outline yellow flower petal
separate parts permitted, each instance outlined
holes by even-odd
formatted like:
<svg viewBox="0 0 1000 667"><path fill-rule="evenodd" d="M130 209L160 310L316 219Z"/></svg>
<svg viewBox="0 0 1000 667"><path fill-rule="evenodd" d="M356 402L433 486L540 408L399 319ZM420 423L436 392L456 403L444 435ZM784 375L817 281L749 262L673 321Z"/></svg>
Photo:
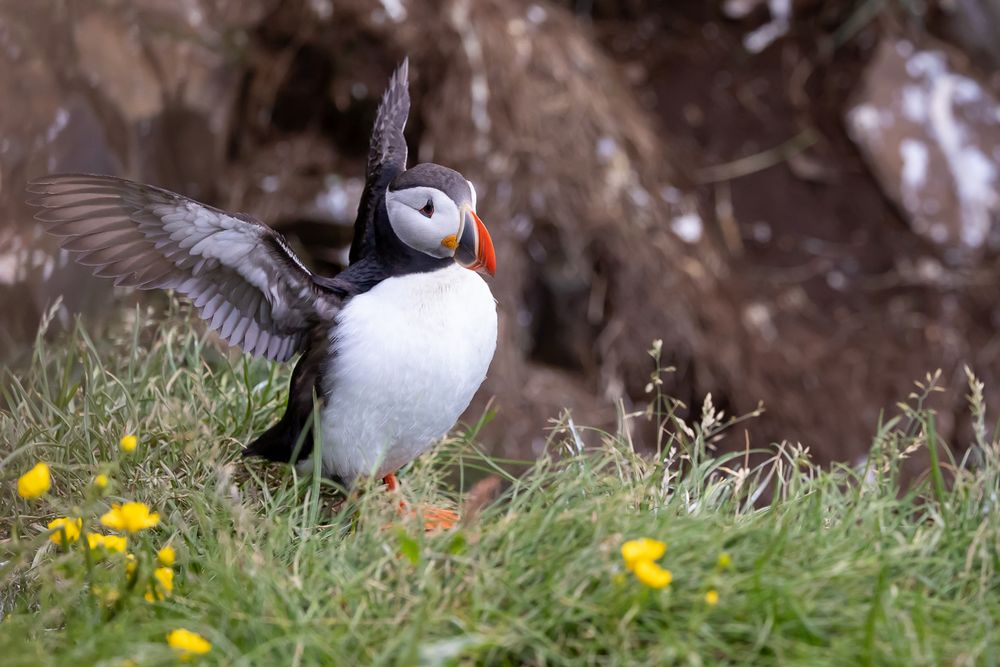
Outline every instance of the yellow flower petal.
<svg viewBox="0 0 1000 667"><path fill-rule="evenodd" d="M167 636L167 644L180 653L180 657L185 660L189 659L194 655L198 655L207 653L212 649L212 645L200 635L196 633L183 628L172 630Z"/></svg>
<svg viewBox="0 0 1000 667"><path fill-rule="evenodd" d="M129 453L133 452L137 448L138 442L137 437L131 434L127 434L120 439L120 447L124 452Z"/></svg>
<svg viewBox="0 0 1000 667"><path fill-rule="evenodd" d="M644 584L650 587L660 589L665 587L672 582L672 573L653 562L645 560L634 563L634 572L637 578Z"/></svg>
<svg viewBox="0 0 1000 667"><path fill-rule="evenodd" d="M82 520L78 518L71 518L63 517L57 518L47 524L48 529L56 531L49 535L49 539L53 542L62 546L64 537L67 543L76 542L79 538L82 526Z"/></svg>
<svg viewBox="0 0 1000 667"><path fill-rule="evenodd" d="M641 538L639 539L626 541L621 548L621 553L626 566L629 570L633 570L637 562L644 561L654 561L663 556L666 550L667 546L664 542L649 538Z"/></svg>
<svg viewBox="0 0 1000 667"><path fill-rule="evenodd" d="M167 593L171 593L173 590L173 581L174 573L169 567L160 567L155 569L154 574L154 578L159 586Z"/></svg>
<svg viewBox="0 0 1000 667"><path fill-rule="evenodd" d="M710 606L714 606L718 604L719 598L719 593L715 590L710 590L706 592L704 598L705 602Z"/></svg>
<svg viewBox="0 0 1000 667"><path fill-rule="evenodd" d="M168 545L161 548L158 552L157 557L159 562L164 566L168 567L172 566L175 561L175 549L171 546Z"/></svg>
<svg viewBox="0 0 1000 667"><path fill-rule="evenodd" d="M88 533L86 536L89 548L92 550L97 549L104 549L110 552L124 552L127 546L127 538L122 536L108 535L93 533Z"/></svg>
<svg viewBox="0 0 1000 667"><path fill-rule="evenodd" d="M127 547L127 538L124 536L107 535L104 539L104 548L108 550L120 553L124 553Z"/></svg>
<svg viewBox="0 0 1000 667"><path fill-rule="evenodd" d="M22 498L31 499L39 498L49 490L51 485L51 479L50 470L47 464L43 462L39 462L33 467L19 478L17 484L17 492Z"/></svg>
<svg viewBox="0 0 1000 667"><path fill-rule="evenodd" d="M147 601L152 602L169 597L173 590L173 571L167 567L158 567L153 574L153 581L144 596Z"/></svg>
<svg viewBox="0 0 1000 667"><path fill-rule="evenodd" d="M109 478L104 474L99 474L93 479L93 484L96 488L104 490L108 486L109 482Z"/></svg>
<svg viewBox="0 0 1000 667"><path fill-rule="evenodd" d="M114 530L121 530L133 533L155 526L159 521L159 514L150 512L147 505L137 502L128 502L121 505L115 503L110 510L101 516L100 520L103 525Z"/></svg>
<svg viewBox="0 0 1000 667"><path fill-rule="evenodd" d="M92 594L96 597L106 606L110 607L120 598L120 594L118 590L110 588L106 588L99 586L93 586L91 589Z"/></svg>
<svg viewBox="0 0 1000 667"><path fill-rule="evenodd" d="M717 561L717 566L721 569L727 569L731 566L732 562L731 556L727 552L723 552L719 554Z"/></svg>

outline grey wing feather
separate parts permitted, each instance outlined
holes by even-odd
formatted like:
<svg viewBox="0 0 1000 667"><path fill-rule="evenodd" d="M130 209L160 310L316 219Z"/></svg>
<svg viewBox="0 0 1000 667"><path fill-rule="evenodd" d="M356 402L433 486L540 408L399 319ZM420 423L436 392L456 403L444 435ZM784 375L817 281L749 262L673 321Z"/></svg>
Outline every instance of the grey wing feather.
<svg viewBox="0 0 1000 667"><path fill-rule="evenodd" d="M404 132L410 108L410 98L408 88L408 57L400 65L391 78L378 110L372 134L366 172L366 183L355 224L354 235L348 259L352 263L371 252L374 245L374 217L378 199L395 176L406 170L407 148Z"/></svg>
<svg viewBox="0 0 1000 667"><path fill-rule="evenodd" d="M42 209L36 216L52 234L63 237L62 247L75 255L76 261L93 268L96 275L115 279L115 284L146 289L174 289L190 298L201 315L224 340L252 354L284 362L304 347L310 327L323 321L331 321L339 307L339 300L315 284L311 272L301 263L278 233L250 216L231 214L155 187L108 176L67 174L50 176L31 181L27 190L34 195L27 203Z"/></svg>

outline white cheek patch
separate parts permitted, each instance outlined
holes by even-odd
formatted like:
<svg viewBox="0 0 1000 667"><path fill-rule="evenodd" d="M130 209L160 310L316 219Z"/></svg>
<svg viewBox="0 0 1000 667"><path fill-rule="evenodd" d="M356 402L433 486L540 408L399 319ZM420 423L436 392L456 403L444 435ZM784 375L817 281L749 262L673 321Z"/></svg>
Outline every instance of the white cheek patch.
<svg viewBox="0 0 1000 667"><path fill-rule="evenodd" d="M418 187L394 193L387 193L386 205L390 223L397 237L408 246L432 256L441 258L453 256L455 250L442 246L442 241L446 236L459 234L459 221L458 210L450 198L434 188ZM432 201L434 208L432 217L428 218L417 210L425 205L428 200Z"/></svg>

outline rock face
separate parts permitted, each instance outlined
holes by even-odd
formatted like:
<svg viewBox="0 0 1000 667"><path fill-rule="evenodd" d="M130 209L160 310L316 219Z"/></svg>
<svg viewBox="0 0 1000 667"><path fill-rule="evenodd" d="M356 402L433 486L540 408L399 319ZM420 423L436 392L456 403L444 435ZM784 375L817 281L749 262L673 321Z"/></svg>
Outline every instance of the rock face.
<svg viewBox="0 0 1000 667"><path fill-rule="evenodd" d="M251 9L210 2L170 3L142 0L123 10L113 3L0 3L0 97L8 101L0 118L0 215L5 222L0 229L0 295L16 305L7 309L10 319L0 331L7 357L17 352L16 341L31 340L42 311L58 297L63 297L62 321L74 312L96 312L107 302L108 287L59 253L52 241L40 234L23 202L24 182L43 173L75 171L122 175L158 184L203 199L215 199L234 100L242 74L226 40L229 33L261 18L264 2Z"/></svg>
<svg viewBox="0 0 1000 667"><path fill-rule="evenodd" d="M627 411L646 404L652 340L663 339L666 391L695 406L708 391L729 414L747 412L763 400L769 412L748 427L753 447L784 438L803 441L826 459L852 459L866 451L881 409L906 396L913 380L938 367L958 382L963 364L1000 369L992 324L1000 321L995 258L997 93L944 45L927 40L909 46L881 21L868 23L841 50L830 50L855 3L771 0L723 3L553 2L526 0L292 0L139 0L131 2L0 3L0 99L17 99L0 116L0 304L10 315L0 328L0 350L16 350L7 340L30 341L44 305L62 294L65 314L105 309L109 287L66 261L38 231L21 202L24 182L38 174L72 170L119 174L166 187L219 206L251 213L279 228L316 269L329 274L344 266L375 109L390 72L406 54L411 58L413 109L407 130L412 161L437 161L460 170L476 184L482 214L496 242L499 272L493 284L501 309L501 342L485 388L468 416L475 421L490 398L499 414L482 439L507 455L528 457L542 449L547 421L569 407L578 423L614 428L618 400ZM960 404L941 406L945 435L959 438ZM722 446L743 447L743 432Z"/></svg>
<svg viewBox="0 0 1000 667"><path fill-rule="evenodd" d="M905 38L884 38L865 76L864 85L846 116L851 137L858 143L887 194L896 202L914 231L930 241L951 251L948 256L956 260L1000 243L1000 101L965 69L956 64L957 59L944 45L927 38L920 48Z"/></svg>
<svg viewBox="0 0 1000 667"><path fill-rule="evenodd" d="M939 31L949 42L955 45L984 72L995 72L1000 70L1000 41L997 37L1000 33L1000 0L953 0L936 4Z"/></svg>

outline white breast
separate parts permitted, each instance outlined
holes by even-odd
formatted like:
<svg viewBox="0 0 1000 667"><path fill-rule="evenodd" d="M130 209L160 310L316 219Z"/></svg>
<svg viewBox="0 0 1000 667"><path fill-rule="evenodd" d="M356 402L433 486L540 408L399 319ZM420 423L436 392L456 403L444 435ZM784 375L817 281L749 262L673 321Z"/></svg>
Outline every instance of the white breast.
<svg viewBox="0 0 1000 667"><path fill-rule="evenodd" d="M331 343L335 351L325 376L326 407L322 416L323 473L336 476L349 485L360 475L384 476L412 460L449 431L461 415L483 381L496 347L497 321L495 301L486 283L475 273L455 265L446 269L386 279L368 292L351 299L338 316Z"/></svg>

